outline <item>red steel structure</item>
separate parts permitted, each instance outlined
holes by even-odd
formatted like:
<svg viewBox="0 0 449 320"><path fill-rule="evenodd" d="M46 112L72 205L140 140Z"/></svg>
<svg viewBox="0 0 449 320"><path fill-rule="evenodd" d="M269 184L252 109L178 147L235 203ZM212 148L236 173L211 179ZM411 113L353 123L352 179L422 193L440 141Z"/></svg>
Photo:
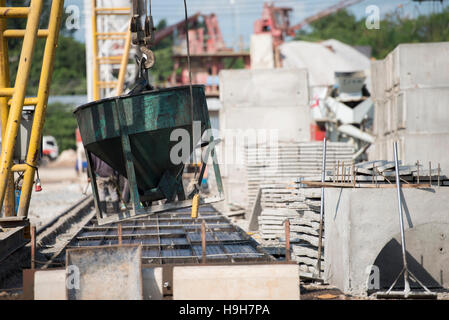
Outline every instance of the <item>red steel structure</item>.
<svg viewBox="0 0 449 320"><path fill-rule="evenodd" d="M292 8L284 7L276 7L271 3L265 3L261 19L257 20L254 25L254 34L269 33L273 36L273 45L275 49L284 42L286 36L295 36L296 32L308 24L327 16L340 10L360 2L364 0L343 0L334 5L327 8L305 19L296 25L290 26L290 13L292 12Z"/></svg>

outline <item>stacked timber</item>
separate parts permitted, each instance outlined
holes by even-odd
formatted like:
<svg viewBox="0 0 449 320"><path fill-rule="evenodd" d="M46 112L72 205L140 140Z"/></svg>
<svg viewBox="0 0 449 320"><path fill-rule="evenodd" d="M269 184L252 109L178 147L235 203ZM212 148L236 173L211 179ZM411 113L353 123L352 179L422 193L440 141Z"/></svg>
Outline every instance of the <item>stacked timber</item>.
<svg viewBox="0 0 449 320"><path fill-rule="evenodd" d="M269 146L263 145L250 145L245 147L245 154L248 188L248 198L249 208L253 205L261 184L266 184L267 182L282 183L292 182L296 177L306 177L319 176L321 173L323 153L323 142L281 142ZM334 167L338 160L347 166L353 163L352 157L354 153L354 148L351 144L340 142L329 142L327 145L327 158L326 165L328 169Z"/></svg>

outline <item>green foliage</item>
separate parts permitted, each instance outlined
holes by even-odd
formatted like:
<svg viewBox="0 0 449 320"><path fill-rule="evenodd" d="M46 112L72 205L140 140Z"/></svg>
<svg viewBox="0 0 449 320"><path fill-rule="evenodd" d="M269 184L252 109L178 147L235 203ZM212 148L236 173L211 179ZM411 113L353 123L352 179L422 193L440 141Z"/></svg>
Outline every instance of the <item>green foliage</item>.
<svg viewBox="0 0 449 320"><path fill-rule="evenodd" d="M44 126L43 135L50 135L55 137L57 141L59 148L60 152L68 149L72 149L76 150L76 142L75 131L77 127L77 123L76 119L73 114L71 107L60 103L56 103L48 106L47 111L46 121Z"/></svg>
<svg viewBox="0 0 449 320"><path fill-rule="evenodd" d="M231 58L225 58L224 61L224 69L243 69L245 68L245 64L243 58L233 58L229 57Z"/></svg>
<svg viewBox="0 0 449 320"><path fill-rule="evenodd" d="M449 8L445 8L441 13L436 13L428 15L421 15L415 18L403 18L393 14L387 15L384 19L380 21L380 29L367 29L365 25L365 18L357 20L355 16L347 11L343 10L311 23L311 31L307 32L303 30L298 31L296 38L298 40L313 41L327 40L332 38L351 45L364 45L371 46L373 57L382 59L400 43L432 42L445 41L449 41L449 23L447 18L449 14Z"/></svg>
<svg viewBox="0 0 449 320"><path fill-rule="evenodd" d="M155 66L151 70L151 74L155 83L153 83L157 86L163 85L164 81L168 79L173 72L174 64L172 57L172 53L173 39L170 35L159 42L155 47L153 51L155 55L156 62ZM167 27L167 22L163 19L157 24L156 29L160 31Z"/></svg>
<svg viewBox="0 0 449 320"><path fill-rule="evenodd" d="M85 45L77 41L71 37L71 32L65 29L65 24L62 23L54 64L54 69L50 93L53 95L61 95L82 94L86 94L86 70ZM42 61L45 45L45 39L38 39L35 46L32 66L30 74L27 91L27 96L36 96L41 74ZM22 39L11 39L8 41L9 51L10 70L11 86L14 83L18 67L20 54L22 47ZM53 1L45 0L41 20L41 28L47 27L51 3ZM25 29L25 19L8 19L8 28L21 29ZM28 6L30 1L22 0L9 0L5 2L7 6Z"/></svg>

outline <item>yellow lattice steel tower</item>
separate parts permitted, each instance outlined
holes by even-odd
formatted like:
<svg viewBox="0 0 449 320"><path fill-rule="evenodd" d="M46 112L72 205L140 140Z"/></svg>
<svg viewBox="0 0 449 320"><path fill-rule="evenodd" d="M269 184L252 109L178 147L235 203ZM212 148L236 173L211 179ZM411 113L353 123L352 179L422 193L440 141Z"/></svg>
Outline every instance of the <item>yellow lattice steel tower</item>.
<svg viewBox="0 0 449 320"><path fill-rule="evenodd" d="M93 100L96 100L114 95L120 95L123 91L124 84L127 71L129 57L129 53L131 46L131 34L129 30L129 22L131 17L132 11L131 7L114 7L117 1L92 0L91 14L92 24L92 41L93 61L92 80ZM129 1L120 1L119 4L130 4ZM115 70L119 70L118 74L114 74ZM123 17L120 20L116 17Z"/></svg>
<svg viewBox="0 0 449 320"><path fill-rule="evenodd" d="M5 0L0 0L0 104L2 139L0 162L0 205L5 209L4 214L0 221L11 220L11 216L14 212L14 201L13 172L22 172L24 177L17 215L14 219L26 221L35 176L36 164L39 154L52 74L55 51L57 45L64 5L64 0L52 0L51 11L47 30L39 30L39 26L44 0L31 0L29 7L5 7ZM25 163L19 164L14 162L13 155L24 106L34 106L34 115L27 154ZM36 97L29 98L25 97L37 37L46 38L39 85ZM23 38L22 48L16 78L13 86L10 85L9 70L8 38ZM25 30L7 29L6 19L27 19Z"/></svg>

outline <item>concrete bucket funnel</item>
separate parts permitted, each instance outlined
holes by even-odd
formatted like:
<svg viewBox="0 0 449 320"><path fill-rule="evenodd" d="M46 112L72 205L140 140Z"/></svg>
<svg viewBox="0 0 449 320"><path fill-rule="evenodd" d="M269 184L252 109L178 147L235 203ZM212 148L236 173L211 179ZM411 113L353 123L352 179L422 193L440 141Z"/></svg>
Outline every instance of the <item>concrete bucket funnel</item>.
<svg viewBox="0 0 449 320"><path fill-rule="evenodd" d="M174 206L176 198L183 208L194 194L186 195L182 181L182 177L185 164L190 159L194 146L198 149L198 145L207 146L208 152L214 156L214 147L216 142L211 135L207 137L208 141L200 142L206 130L211 128L208 110L203 86L197 85L192 87L193 103L193 111L191 104L190 87L186 86L150 91L135 95L115 97L97 101L78 107L75 112L86 153L89 172L91 168L90 153L95 155L129 180L132 210L113 216L114 221L141 213L148 213L165 210L160 206L151 205L153 201L164 200L170 208ZM174 160L172 152L174 146L180 143L179 136L188 139L188 152L181 153L182 163L179 159L179 152ZM221 178L219 173L218 164L214 160L218 189L221 197ZM97 203L97 192L95 180L92 188ZM97 211L103 221L105 217L100 213L97 205ZM172 135L177 128L181 134ZM91 174L92 181L96 176ZM207 160L201 164L206 165ZM182 141L184 147L186 141Z"/></svg>

